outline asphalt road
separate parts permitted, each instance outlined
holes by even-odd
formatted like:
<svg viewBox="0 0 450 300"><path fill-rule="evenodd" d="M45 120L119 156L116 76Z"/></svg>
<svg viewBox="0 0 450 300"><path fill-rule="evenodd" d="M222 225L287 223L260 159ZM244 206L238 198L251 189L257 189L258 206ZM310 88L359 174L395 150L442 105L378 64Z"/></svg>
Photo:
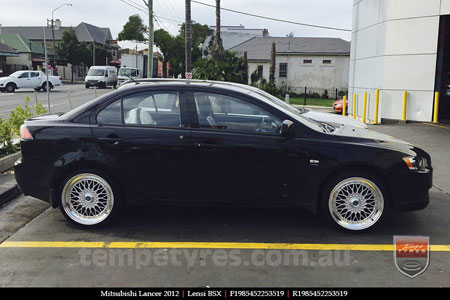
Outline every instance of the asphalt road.
<svg viewBox="0 0 450 300"><path fill-rule="evenodd" d="M61 112L66 112L70 110L69 93L72 105L72 109L95 98L95 91L98 97L99 96L111 91L110 87L103 89L96 89L92 88L86 89L83 84L63 84L63 86L55 87L50 93L50 110L52 113ZM27 95L31 100L31 104L35 104L37 94L38 102L48 108L47 92L36 92L32 89L20 89L12 93L0 93L0 118L8 118L9 112L19 105L24 105Z"/></svg>
<svg viewBox="0 0 450 300"><path fill-rule="evenodd" d="M146 287L150 286L181 287L265 286L302 287L314 286L355 287L389 287L450 286L450 243L449 239L450 215L450 197L448 185L450 173L448 166L450 128L421 124L405 124L370 127L409 141L431 153L435 170L434 187L430 190L431 204L423 211L399 214L388 214L383 223L365 232L349 233L329 225L307 211L284 209L242 208L128 208L117 222L106 228L89 230L81 229L68 224L58 210L50 209L41 201L28 197L20 197L0 210L0 286L89 286ZM424 273L413 279L404 276L395 267L392 249L393 235L429 235L432 248L429 267Z"/></svg>

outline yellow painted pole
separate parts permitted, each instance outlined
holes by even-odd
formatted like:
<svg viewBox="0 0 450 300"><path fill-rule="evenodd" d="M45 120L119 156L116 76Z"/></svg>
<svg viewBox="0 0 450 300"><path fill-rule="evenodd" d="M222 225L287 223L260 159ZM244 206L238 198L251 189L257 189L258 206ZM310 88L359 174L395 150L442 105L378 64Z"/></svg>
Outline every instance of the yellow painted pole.
<svg viewBox="0 0 450 300"><path fill-rule="evenodd" d="M366 123L366 118L367 102L367 92L364 92L363 107L363 113L362 122L365 123Z"/></svg>
<svg viewBox="0 0 450 300"><path fill-rule="evenodd" d="M353 94L353 118L356 119L356 96L357 98L356 94Z"/></svg>
<svg viewBox="0 0 450 300"><path fill-rule="evenodd" d="M375 105L374 120L374 124L378 124L378 118L379 102L379 89L377 89L375 95Z"/></svg>
<svg viewBox="0 0 450 300"><path fill-rule="evenodd" d="M402 115L402 121L406 121L406 116L407 100L407 93L405 90L403 93L403 98Z"/></svg>
<svg viewBox="0 0 450 300"><path fill-rule="evenodd" d="M344 95L343 100L342 115L345 116L346 114L346 95L345 97Z"/></svg>
<svg viewBox="0 0 450 300"><path fill-rule="evenodd" d="M439 92L435 92L434 106L434 110L433 123L438 123L438 118L439 102Z"/></svg>

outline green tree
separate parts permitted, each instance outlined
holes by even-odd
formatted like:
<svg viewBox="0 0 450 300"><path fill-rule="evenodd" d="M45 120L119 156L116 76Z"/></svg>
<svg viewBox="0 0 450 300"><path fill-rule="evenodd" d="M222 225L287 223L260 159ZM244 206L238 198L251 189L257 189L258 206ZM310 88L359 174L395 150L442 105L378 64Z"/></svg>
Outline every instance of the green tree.
<svg viewBox="0 0 450 300"><path fill-rule="evenodd" d="M123 30L118 34L118 40L123 41L125 40L137 42L144 42L147 40L148 34L148 27L146 26L145 25L143 21L139 15L134 15L130 16L127 23L123 26Z"/></svg>
<svg viewBox="0 0 450 300"><path fill-rule="evenodd" d="M83 50L80 44L75 31L71 27L63 32L61 41L60 45L57 49L57 56L61 59L65 60L66 62L76 66L80 64L83 60ZM72 67L71 81L73 82L73 69Z"/></svg>
<svg viewBox="0 0 450 300"><path fill-rule="evenodd" d="M233 52L229 51L225 51L224 55L222 60L218 60L212 57L204 58L199 59L194 66L193 77L197 79L224 81L240 83L247 84L247 77L246 73L244 60Z"/></svg>

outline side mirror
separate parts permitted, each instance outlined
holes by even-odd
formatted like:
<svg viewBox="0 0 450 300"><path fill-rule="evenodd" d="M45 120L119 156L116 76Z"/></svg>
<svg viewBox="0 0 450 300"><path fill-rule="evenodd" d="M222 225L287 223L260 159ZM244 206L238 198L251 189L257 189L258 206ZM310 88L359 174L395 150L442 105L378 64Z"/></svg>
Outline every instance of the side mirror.
<svg viewBox="0 0 450 300"><path fill-rule="evenodd" d="M293 132L294 124L292 121L288 120L284 120L281 125L280 134L282 136L287 138L292 136Z"/></svg>
<svg viewBox="0 0 450 300"><path fill-rule="evenodd" d="M105 72L105 77L108 77L108 72Z"/></svg>

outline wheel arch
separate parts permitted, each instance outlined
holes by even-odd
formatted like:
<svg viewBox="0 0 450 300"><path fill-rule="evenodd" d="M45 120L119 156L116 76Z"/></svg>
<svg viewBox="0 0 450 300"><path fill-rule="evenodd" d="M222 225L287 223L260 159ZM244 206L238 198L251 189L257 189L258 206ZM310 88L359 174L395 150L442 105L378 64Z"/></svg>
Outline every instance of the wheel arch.
<svg viewBox="0 0 450 300"><path fill-rule="evenodd" d="M70 164L62 168L54 175L51 183L50 198L51 199L50 203L53 208L57 208L59 205L59 199L60 187L62 183L67 177L69 174L82 169L88 169L98 171L106 174L113 179L118 186L120 190L121 195L123 198L123 202L126 203L126 195L123 184L115 174L113 169L101 163L94 161L78 161Z"/></svg>
<svg viewBox="0 0 450 300"><path fill-rule="evenodd" d="M341 173L355 171L360 171L362 170L371 174L375 176L382 183L386 190L387 195L385 195L389 208L391 209L393 208L392 198L392 190L386 175L383 170L373 165L369 164L359 163L361 164L350 164L336 167L327 174L322 181L318 190L317 196L317 200L315 206L316 211L320 211L320 204L325 188L329 181Z"/></svg>

